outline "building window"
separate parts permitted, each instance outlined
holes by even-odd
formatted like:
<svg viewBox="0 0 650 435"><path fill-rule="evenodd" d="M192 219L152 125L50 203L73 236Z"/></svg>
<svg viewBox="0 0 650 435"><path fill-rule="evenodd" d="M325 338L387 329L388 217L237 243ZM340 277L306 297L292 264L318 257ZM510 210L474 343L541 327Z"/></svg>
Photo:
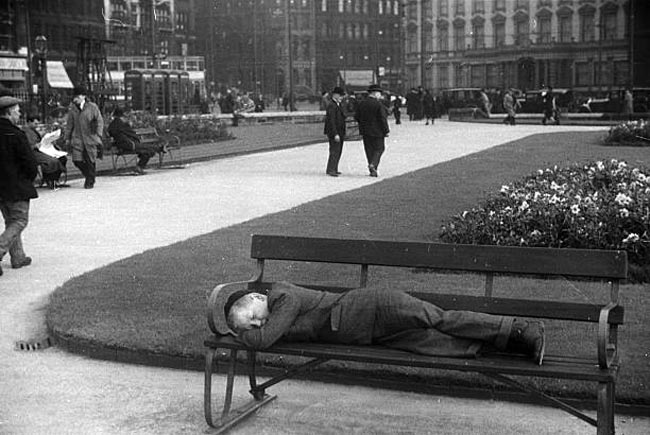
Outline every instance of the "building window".
<svg viewBox="0 0 650 435"><path fill-rule="evenodd" d="M408 5L408 16L409 20L417 20L417 10L418 6L416 1L410 1Z"/></svg>
<svg viewBox="0 0 650 435"><path fill-rule="evenodd" d="M630 80L629 73L629 63L626 61L615 61L614 64L614 70L613 83L625 83Z"/></svg>
<svg viewBox="0 0 650 435"><path fill-rule="evenodd" d="M506 42L505 21L495 21L493 25L494 29L494 46L499 47L504 46Z"/></svg>
<svg viewBox="0 0 650 435"><path fill-rule="evenodd" d="M586 86L592 84L592 70L590 62L577 62L575 67L576 75L575 79L576 81L576 85L581 86Z"/></svg>
<svg viewBox="0 0 650 435"><path fill-rule="evenodd" d="M438 32L438 50L441 51L448 51L449 49L449 34L448 27L444 26L446 27L439 27Z"/></svg>
<svg viewBox="0 0 650 435"><path fill-rule="evenodd" d="M344 11L344 4L345 0L339 0L338 3L338 11L339 13L343 13Z"/></svg>
<svg viewBox="0 0 650 435"><path fill-rule="evenodd" d="M515 6L515 10L528 10L529 6L529 0L516 0Z"/></svg>
<svg viewBox="0 0 650 435"><path fill-rule="evenodd" d="M425 19L429 19L432 20L433 18L433 9L431 0L423 0L422 5L422 13Z"/></svg>
<svg viewBox="0 0 650 435"><path fill-rule="evenodd" d="M484 0L473 0L473 13L476 14L482 14L485 12L484 5Z"/></svg>
<svg viewBox="0 0 650 435"><path fill-rule="evenodd" d="M486 85L489 87L499 87L498 78L498 68L496 64L488 64L486 67Z"/></svg>
<svg viewBox="0 0 650 435"><path fill-rule="evenodd" d="M460 87L463 86L464 80L463 82L463 77L464 65L460 64L456 64L454 70L454 83L456 87Z"/></svg>
<svg viewBox="0 0 650 435"><path fill-rule="evenodd" d="M465 50L465 27L464 23L455 23L454 26L454 49L458 51L459 50Z"/></svg>
<svg viewBox="0 0 650 435"><path fill-rule="evenodd" d="M415 31L409 31L408 35L407 46L407 51L410 53L414 53L418 52L418 47L417 32Z"/></svg>
<svg viewBox="0 0 650 435"><path fill-rule="evenodd" d="M478 22L473 24L472 33L473 48L478 49L484 48L485 46L484 37L485 39L485 30L484 23L480 22L479 24Z"/></svg>
<svg viewBox="0 0 650 435"><path fill-rule="evenodd" d="M594 41L594 29L595 31L594 22L594 16L593 12L589 13L580 14L580 40L584 42Z"/></svg>
<svg viewBox="0 0 650 435"><path fill-rule="evenodd" d="M526 45L529 40L529 21L527 16L522 15L515 18L515 34L515 38L516 44L521 45Z"/></svg>
<svg viewBox="0 0 650 435"><path fill-rule="evenodd" d="M537 42L546 44L551 42L551 17L547 15L548 16L539 16L538 19L539 33Z"/></svg>
<svg viewBox="0 0 650 435"><path fill-rule="evenodd" d="M476 87L480 87L484 86L485 65L471 65L471 86Z"/></svg>
<svg viewBox="0 0 650 435"><path fill-rule="evenodd" d="M504 12L506 9L506 0L494 0L494 11L499 11Z"/></svg>
<svg viewBox="0 0 650 435"><path fill-rule="evenodd" d="M559 42L566 43L571 42L572 38L572 15L562 15L558 17L559 37Z"/></svg>
<svg viewBox="0 0 650 435"><path fill-rule="evenodd" d="M455 15L463 16L465 13L465 4L464 0L455 0Z"/></svg>
<svg viewBox="0 0 650 435"><path fill-rule="evenodd" d="M433 32L431 27L429 27L424 29L423 34L423 43L424 47L423 50L424 52L429 53L433 52Z"/></svg>
<svg viewBox="0 0 650 435"><path fill-rule="evenodd" d="M448 0L440 0L439 3L439 15L444 17L448 16L449 13Z"/></svg>
<svg viewBox="0 0 650 435"><path fill-rule="evenodd" d="M445 88L449 87L449 69L447 65L440 65L439 68L439 72L438 77L439 87L444 89Z"/></svg>
<svg viewBox="0 0 650 435"><path fill-rule="evenodd" d="M602 18L602 38L605 40L612 40L616 39L617 35L617 30L616 19L617 17L616 10L608 10L600 12L603 13Z"/></svg>

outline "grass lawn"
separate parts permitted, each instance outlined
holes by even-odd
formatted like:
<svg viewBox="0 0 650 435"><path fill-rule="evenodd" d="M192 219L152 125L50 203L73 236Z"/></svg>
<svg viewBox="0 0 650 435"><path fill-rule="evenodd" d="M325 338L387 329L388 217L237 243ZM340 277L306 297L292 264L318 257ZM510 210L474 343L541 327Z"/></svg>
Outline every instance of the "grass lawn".
<svg viewBox="0 0 650 435"><path fill-rule="evenodd" d="M578 162L614 158L627 161L631 165L650 165L650 148L601 146L602 133L550 133L537 135L348 192L339 194L128 258L70 280L53 294L47 313L48 327L59 335L108 346L190 357L203 358L202 342L208 331L204 315L206 295L216 284L250 278L255 264L249 257L250 235L254 233L308 235L325 237L436 240L439 228L451 215L472 207L488 192L541 168ZM622 353L622 368L617 389L617 399L624 402L650 404L650 307L647 285L623 285L620 298L626 309L626 322L619 334ZM370 281L405 289L430 289L454 287L460 291L481 293L482 279L472 275L444 275L383 268L370 269ZM330 284L355 285L358 271L356 267L277 262L268 268L267 279L286 279L296 282L318 282ZM563 348L583 348L585 353L595 353L596 333L592 327L570 328L554 323L547 325L550 352ZM428 372L412 369L391 369L395 372L445 385L494 385L478 376L451 372ZM579 301L607 300L606 288L593 283L554 281L555 293ZM503 277L495 280L495 294L526 296L547 293L548 282ZM595 385L555 380L534 380L551 393L576 397L594 397ZM388 368L348 363L333 363L326 367L333 370L360 370L375 376L385 376ZM279 361L264 357L271 365Z"/></svg>

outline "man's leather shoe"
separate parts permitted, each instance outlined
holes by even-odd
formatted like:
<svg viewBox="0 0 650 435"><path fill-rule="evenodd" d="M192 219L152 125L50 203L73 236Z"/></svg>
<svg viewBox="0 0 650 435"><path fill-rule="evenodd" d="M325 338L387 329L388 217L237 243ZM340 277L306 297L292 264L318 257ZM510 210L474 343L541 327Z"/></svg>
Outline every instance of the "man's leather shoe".
<svg viewBox="0 0 650 435"><path fill-rule="evenodd" d="M337 176L338 175L341 175L343 173L339 171L336 171Z"/></svg>
<svg viewBox="0 0 650 435"><path fill-rule="evenodd" d="M532 358L537 365L542 365L545 351L545 334L543 322L538 321L514 320L507 346L507 350L525 354Z"/></svg>
<svg viewBox="0 0 650 435"><path fill-rule="evenodd" d="M377 177L378 175L376 168L374 165L370 164L368 167L370 174L368 174L372 177Z"/></svg>
<svg viewBox="0 0 650 435"><path fill-rule="evenodd" d="M3 275L3 271L1 265L0 266L0 276L2 276Z"/></svg>
<svg viewBox="0 0 650 435"><path fill-rule="evenodd" d="M334 177L338 177L338 174L335 172L326 172L327 175Z"/></svg>
<svg viewBox="0 0 650 435"><path fill-rule="evenodd" d="M17 269L30 265L32 262L32 258L27 256L22 259L18 261L14 262L12 260L12 268Z"/></svg>

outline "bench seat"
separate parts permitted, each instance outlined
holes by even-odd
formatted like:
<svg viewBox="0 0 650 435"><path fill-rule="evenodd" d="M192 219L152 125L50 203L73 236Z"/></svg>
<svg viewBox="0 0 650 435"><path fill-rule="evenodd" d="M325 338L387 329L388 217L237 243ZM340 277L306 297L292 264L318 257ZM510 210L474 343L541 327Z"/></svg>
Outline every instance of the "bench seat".
<svg viewBox="0 0 650 435"><path fill-rule="evenodd" d="M148 149L153 149L158 157L158 164L160 168L163 167L164 161L166 159L172 162L181 159L180 153L182 149L180 137L173 135L161 135L155 127L134 128L134 130L140 140L140 145ZM111 153L112 162L114 173L120 169L120 159L122 162L122 166L125 167L135 164L137 152L135 149L131 150L127 150L116 147L112 141L109 142Z"/></svg>
<svg viewBox="0 0 650 435"><path fill-rule="evenodd" d="M619 283L627 277L627 255L625 251L616 251L443 244L427 242L372 240L359 240L269 235L253 235L250 255L257 263L257 272L251 280L219 284L208 297L207 321L212 332L204 341L206 349L204 412L207 423L219 431L226 430L275 398L265 393L269 387L300 372L311 369L326 361L337 360L478 373L496 381L526 392L571 414L596 427L598 435L614 434L615 385L620 366L618 350L618 328L624 324L625 309L619 302ZM228 285L265 293L273 283L264 280L265 264L269 261L331 263L336 277L336 265L358 265L360 269L358 287L366 287L371 266L434 270L441 272L482 274L485 278L483 295L410 291L411 295L434 304L446 310L466 310L498 315L595 326L584 341L594 343L593 352L585 356L573 350L574 346L564 346L566 350L546 355L541 366L524 356L496 352L483 354L476 358L431 357L379 346L357 346L321 343L279 342L264 350L249 349L232 337L219 335L214 323L216 293ZM597 383L597 419L511 376L564 379ZM562 282L569 280L586 280L598 282L609 295L600 302L579 302L564 299L561 291L542 295L556 285L557 277ZM255 373L258 353L306 357L309 361L297 363L266 382L258 384ZM521 289L523 294L532 294L532 300L495 294L494 278L499 275L545 278L545 285L537 289ZM221 416L217 421L212 416L212 377L220 350L228 351L228 378ZM253 398L248 404L230 411L238 352L246 353L246 369ZM356 287L327 286L317 283L295 283L304 287L333 292L344 292Z"/></svg>

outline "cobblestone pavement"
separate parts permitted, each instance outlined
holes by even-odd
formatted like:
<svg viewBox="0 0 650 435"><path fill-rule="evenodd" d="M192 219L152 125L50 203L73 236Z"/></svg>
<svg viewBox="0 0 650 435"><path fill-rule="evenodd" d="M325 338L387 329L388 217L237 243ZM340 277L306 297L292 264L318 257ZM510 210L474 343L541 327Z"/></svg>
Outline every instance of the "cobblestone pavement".
<svg viewBox="0 0 650 435"><path fill-rule="evenodd" d="M71 180L69 188L54 191L40 189L40 198L32 202L30 223L24 234L24 244L35 263L17 271L4 264L5 274L0 279L0 434L151 434L210 433L202 415L202 373L91 360L53 348L41 350L15 350L15 342L45 343L44 311L49 294L66 280L119 259L314 200L370 184L532 134L551 130L538 126L505 127L437 122L435 127L411 124L393 126L378 179L368 177L360 142L346 144L340 167L345 176L334 178L324 176L327 148L326 143L189 164L182 169L152 170L143 177L101 176L93 190L82 189L82 180ZM232 432L243 434L336 434L340 433L465 434L590 434L596 431L575 418L553 408L507 402L455 398L357 386L290 380L269 390L280 398ZM618 433L639 435L650 432L650 418L618 416L616 422ZM236 401L243 401L247 394L244 381L236 385ZM222 392L225 382L223 376L214 376L214 391ZM586 130L562 126L553 130Z"/></svg>

